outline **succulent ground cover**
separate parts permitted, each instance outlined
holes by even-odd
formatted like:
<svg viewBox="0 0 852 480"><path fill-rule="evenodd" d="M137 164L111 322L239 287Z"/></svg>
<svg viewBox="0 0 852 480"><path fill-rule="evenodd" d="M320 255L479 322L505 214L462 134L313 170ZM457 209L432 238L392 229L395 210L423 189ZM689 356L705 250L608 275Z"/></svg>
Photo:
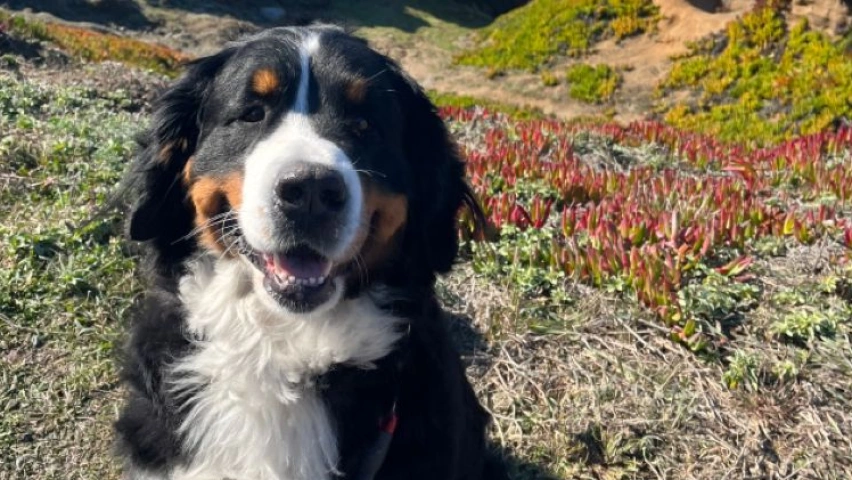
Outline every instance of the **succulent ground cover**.
<svg viewBox="0 0 852 480"><path fill-rule="evenodd" d="M662 320L674 328L673 335L699 351L709 347L707 335L714 330L713 320L690 295L695 281L725 285L749 282L748 268L757 247L772 238L811 244L824 237L842 248L852 248L852 223L849 219L852 190L852 127L803 137L753 151L739 145L721 143L710 137L687 133L653 122L603 126L573 125L548 120L509 122L491 114L449 109L446 114L463 124L487 121L493 125L467 153L470 178L493 225L514 251L481 249L495 263L540 268L561 279L562 274L598 287L629 294L658 313ZM850 259L848 250L831 260L842 263Z"/></svg>
<svg viewBox="0 0 852 480"><path fill-rule="evenodd" d="M536 71L559 56L580 56L588 52L595 43L605 38L621 39L651 30L656 20L657 9L650 0L535 0L502 16L478 34L477 46L458 55L457 60L461 64L483 67L498 71L505 69L525 69Z"/></svg>
<svg viewBox="0 0 852 480"><path fill-rule="evenodd" d="M563 75L555 65L567 58L581 58L592 51L595 44L603 40L613 38L617 41L654 30L658 17L658 9L650 0L535 0L498 18L495 22L474 34L475 46L456 55L455 60L459 64L484 68L490 77L512 69L539 72L543 86L554 86L563 81L567 82L570 98L589 103L600 103L609 99L620 86L620 75L607 65L592 66L580 63L569 66Z"/></svg>
<svg viewBox="0 0 852 480"><path fill-rule="evenodd" d="M750 139L757 143L780 140L804 134L817 133L840 124L849 124L852 113L852 62L847 45L850 37L833 40L823 32L812 29L804 18L789 29L783 15L784 2L774 1L757 7L738 21L730 23L724 33L697 42L688 54L676 60L667 78L659 87L660 94L675 92L687 93L687 99L666 106L664 110L667 123L681 128L711 134L722 140Z"/></svg>
<svg viewBox="0 0 852 480"><path fill-rule="evenodd" d="M611 98L621 82L621 74L608 65L591 65L580 63L567 68L566 77L569 87L569 95L573 98L590 103L601 103Z"/></svg>

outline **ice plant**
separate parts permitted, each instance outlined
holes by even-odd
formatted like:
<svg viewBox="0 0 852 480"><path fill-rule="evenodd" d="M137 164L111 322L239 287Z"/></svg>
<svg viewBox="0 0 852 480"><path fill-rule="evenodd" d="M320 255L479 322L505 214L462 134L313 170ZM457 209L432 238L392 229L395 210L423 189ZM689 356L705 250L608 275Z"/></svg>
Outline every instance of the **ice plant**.
<svg viewBox="0 0 852 480"><path fill-rule="evenodd" d="M847 248L852 248L852 229L847 225L852 179L852 128L804 136L761 149L716 141L711 137L680 131L659 123L643 121L625 125L579 125L550 120L510 121L487 112L449 108L442 113L451 122L487 126L480 145L464 148L471 184L481 199L490 223L497 230L511 225L522 230L549 228L555 233L548 251L529 256L543 267L558 268L576 279L598 287L620 278L640 302L654 311L673 329L673 336L687 342L698 333L689 312L681 312L676 297L694 266L710 261L721 247L741 252L742 256L718 268L718 272L734 281L743 280L752 259L746 255L750 242L765 236L787 237L806 244L824 235L836 236ZM667 161L660 167L639 162L626 168L596 165L582 158L575 146L592 137L630 148L651 144L663 151ZM525 189L530 183L539 186L533 195Z"/></svg>

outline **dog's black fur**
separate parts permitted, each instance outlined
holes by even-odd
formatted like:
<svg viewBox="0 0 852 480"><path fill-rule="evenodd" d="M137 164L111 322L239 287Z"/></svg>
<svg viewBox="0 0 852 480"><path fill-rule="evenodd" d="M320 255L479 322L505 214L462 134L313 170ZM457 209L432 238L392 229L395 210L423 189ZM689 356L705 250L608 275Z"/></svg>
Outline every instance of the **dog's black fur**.
<svg viewBox="0 0 852 480"><path fill-rule="evenodd" d="M410 333L372 371L340 365L315 379L337 431L341 473L352 478L378 434L377 424L396 402L399 425L376 479L505 479L501 465L489 455L485 432L489 417L476 398L447 330L447 323L434 294L435 275L449 271L458 252L457 212L465 204L480 212L464 180L464 167L441 119L423 91L393 61L368 49L364 43L340 31L322 27L323 40L329 53L316 60L313 82L317 87L311 114L316 128L359 162L358 168L374 172L369 181L379 182L381 189L406 196L408 209L404 227L394 237L383 260L371 266L367 278L353 270L347 274L346 296L355 298L376 282L385 285L394 294L383 308L404 319ZM247 74L259 67L273 67L285 85L279 97L265 105L270 120L285 113L292 102L294 75L299 63L285 41L296 29L275 29L228 46L221 52L190 63L185 74L159 98L151 126L140 140L140 150L126 176L133 192L129 220L129 237L144 242L146 251L140 266L146 269L149 288L133 315L123 374L130 393L116 426L121 453L131 471L166 479L171 469L191 463L193 455L184 445L178 430L184 416L183 401L168 388L169 366L195 349L184 327L187 313L178 293L179 278L187 273L187 261L202 255L220 255L193 236L194 214L184 176L188 160L196 158L193 175L213 175L240 169L239 157L268 131L266 122L236 125L228 132L220 127L239 115L250 96L231 92L243 92ZM363 105L347 105L337 88L353 77L370 78L370 86ZM353 132L349 118L368 118L370 132Z"/></svg>

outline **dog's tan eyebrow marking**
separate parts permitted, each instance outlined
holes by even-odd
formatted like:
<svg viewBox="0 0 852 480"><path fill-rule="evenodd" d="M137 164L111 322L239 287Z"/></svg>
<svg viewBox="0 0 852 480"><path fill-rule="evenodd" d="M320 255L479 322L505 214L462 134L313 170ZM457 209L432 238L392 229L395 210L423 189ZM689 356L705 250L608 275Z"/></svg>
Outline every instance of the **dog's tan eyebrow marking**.
<svg viewBox="0 0 852 480"><path fill-rule="evenodd" d="M348 83L345 90L345 95L348 100L353 103L359 104L363 102L366 96L369 80L362 78L357 78Z"/></svg>
<svg viewBox="0 0 852 480"><path fill-rule="evenodd" d="M262 96L267 96L272 94L277 90L280 85L280 81L278 76L271 68L261 68L254 72L252 76L252 91Z"/></svg>

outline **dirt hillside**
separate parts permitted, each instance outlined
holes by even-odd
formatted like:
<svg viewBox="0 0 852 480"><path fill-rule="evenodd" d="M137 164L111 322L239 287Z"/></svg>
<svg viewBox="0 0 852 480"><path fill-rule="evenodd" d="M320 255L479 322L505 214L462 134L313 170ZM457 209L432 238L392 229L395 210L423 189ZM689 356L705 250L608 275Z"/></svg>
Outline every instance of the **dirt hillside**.
<svg viewBox="0 0 852 480"><path fill-rule="evenodd" d="M565 81L553 87L544 87L538 74L514 71L491 77L480 69L455 65L452 58L456 52L469 45L476 30L494 21L490 15L473 7L427 0L415 1L363 2L249 0L238 4L230 2L109 0L10 0L8 8L46 20L68 22L165 44L193 55L209 54L226 41L263 27L307 22L316 19L344 24L370 40L376 48L399 60L425 87L442 92L485 98L507 104L534 107L563 118L604 114L622 122L645 117L653 105L653 88L669 70L672 56L686 52L688 43L724 29L726 25L754 6L754 0L655 0L660 16L655 32L619 42L605 41L596 45L584 63L613 65L623 70L623 84L612 100L604 105L591 105L570 99ZM791 22L806 17L812 26L837 36L849 29L849 9L841 0L815 0L806 2L793 2L788 17ZM561 60L552 67L555 73L577 60Z"/></svg>

